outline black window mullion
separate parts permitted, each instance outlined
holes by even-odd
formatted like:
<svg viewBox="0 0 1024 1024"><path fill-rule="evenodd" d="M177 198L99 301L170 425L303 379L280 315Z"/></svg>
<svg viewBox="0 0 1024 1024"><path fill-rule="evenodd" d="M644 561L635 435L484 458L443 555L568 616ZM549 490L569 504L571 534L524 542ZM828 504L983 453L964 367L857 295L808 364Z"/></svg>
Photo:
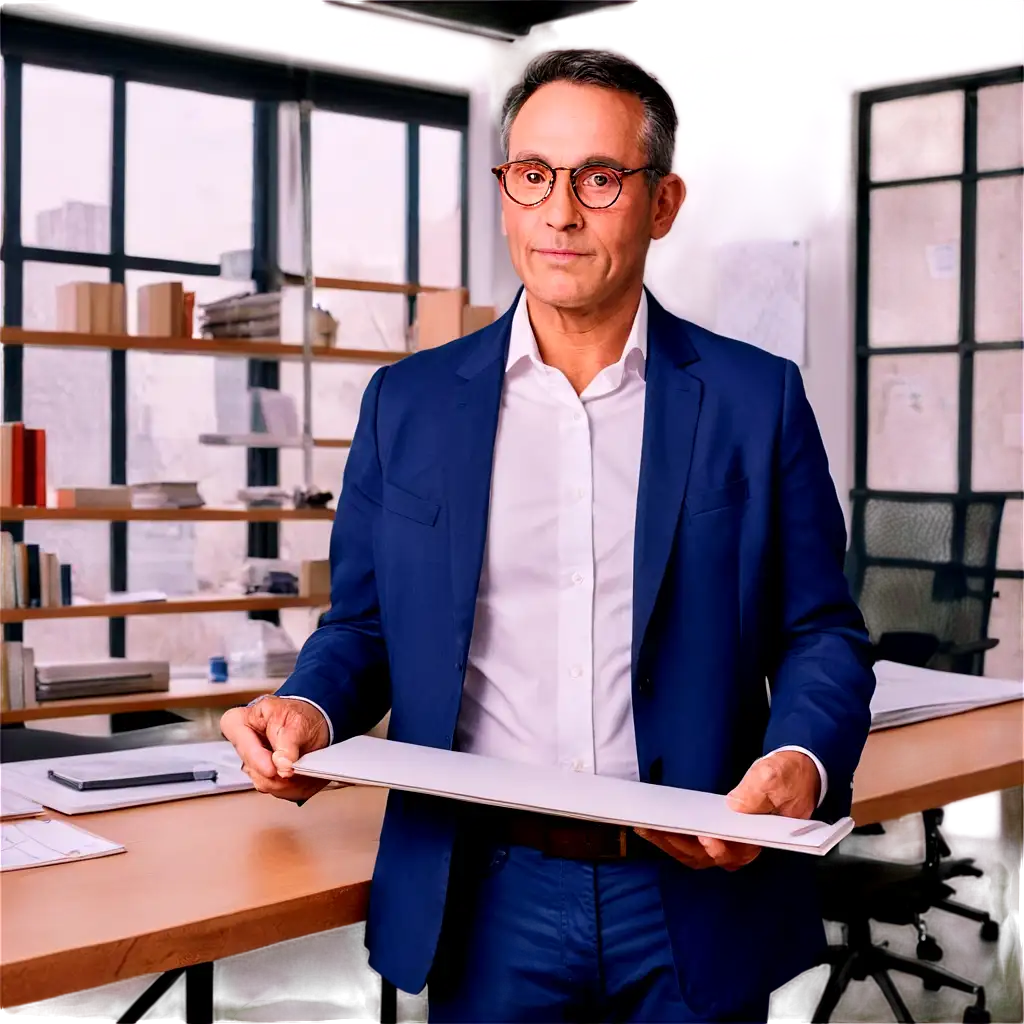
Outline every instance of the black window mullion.
<svg viewBox="0 0 1024 1024"><path fill-rule="evenodd" d="M112 149L110 195L110 248L109 271L111 283L125 284L126 102L126 82L124 74L115 74L112 83ZM126 485L127 478L127 351L112 350L109 355L110 361L110 484ZM126 591L128 587L128 522L111 522L110 527L110 589L115 592ZM109 619L109 652L112 657L124 657L126 653L126 621L123 616Z"/></svg>
<svg viewBox="0 0 1024 1024"><path fill-rule="evenodd" d="M277 274L278 256L278 108L277 102L255 101L253 112L253 195L252 272L256 291L264 293L280 287ZM248 486L271 486L279 483L279 450L270 448L248 448L246 454L246 480ZM253 558L278 558L280 549L280 528L277 522L247 523L247 556ZM278 389L280 385L280 362L254 359L247 361L247 386ZM249 617L279 623L280 617L278 610L257 610L249 613Z"/></svg>
<svg viewBox="0 0 1024 1024"><path fill-rule="evenodd" d="M24 262L21 250L22 109L22 61L15 59L5 59L3 68L4 84L3 135L4 149L2 226L4 255L3 273L4 277L3 322L9 325L21 325L23 321L23 278ZM5 422L21 420L23 412L23 347L4 345L2 355L3 374L2 417ZM1 631L4 640L19 641L23 640L23 625L19 623L5 623ZM15 542L24 541L24 524L20 522L2 522L0 527L11 534Z"/></svg>
<svg viewBox="0 0 1024 1024"><path fill-rule="evenodd" d="M405 281L411 283L419 283L421 269L419 263L420 235L420 124L410 121L407 125L406 162L406 226L405 249ZM410 325L414 322L416 310L416 295L408 296L407 321Z"/></svg>
<svg viewBox="0 0 1024 1024"><path fill-rule="evenodd" d="M461 283L463 287L468 289L469 285L469 193L468 189L469 173L469 160L468 127L460 132L460 200L461 222L460 226L461 274Z"/></svg>

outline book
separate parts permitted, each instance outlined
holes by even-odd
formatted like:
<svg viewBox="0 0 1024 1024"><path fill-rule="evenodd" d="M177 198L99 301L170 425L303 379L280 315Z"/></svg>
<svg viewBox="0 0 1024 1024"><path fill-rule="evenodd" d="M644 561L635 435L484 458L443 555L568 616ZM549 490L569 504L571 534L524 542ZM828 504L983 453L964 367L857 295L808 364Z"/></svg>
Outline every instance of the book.
<svg viewBox="0 0 1024 1024"><path fill-rule="evenodd" d="M21 504L26 506L45 507L46 501L46 453L45 430L24 428L22 432L24 449L23 458L23 492Z"/></svg>
<svg viewBox="0 0 1024 1024"><path fill-rule="evenodd" d="M853 820L847 816L833 824L765 814L746 814L729 809L724 795L644 783L561 768L521 763L365 736L359 736L303 756L294 765L299 774L349 783L370 785L433 795L462 802L491 805L619 825L715 838L822 856L853 830Z"/></svg>
<svg viewBox="0 0 1024 1024"><path fill-rule="evenodd" d="M71 565L66 563L59 566L60 580L60 597L62 606L70 606L73 600L72 577L72 569Z"/></svg>
<svg viewBox="0 0 1024 1024"><path fill-rule="evenodd" d="M6 422L0 425L0 506L9 507L15 504L13 496L13 425Z"/></svg>
<svg viewBox="0 0 1024 1024"><path fill-rule="evenodd" d="M61 566L58 556L54 553L47 553L47 561L49 584L50 607L56 607L62 605L61 590L62 585L61 576Z"/></svg>
<svg viewBox="0 0 1024 1024"><path fill-rule="evenodd" d="M117 485L106 487L83 487L59 488L56 492L56 504L58 508L77 509L118 509L131 507L131 488Z"/></svg>
<svg viewBox="0 0 1024 1024"><path fill-rule="evenodd" d="M38 707L36 684L36 675L34 649L23 645L22 644L22 704L25 709Z"/></svg>
<svg viewBox="0 0 1024 1024"><path fill-rule="evenodd" d="M12 533L3 530L0 534L0 606L7 608L17 608L17 594L15 578L15 543Z"/></svg>
<svg viewBox="0 0 1024 1024"><path fill-rule="evenodd" d="M36 608L41 606L41 597L42 593L40 548L38 544L28 543L25 545L27 572L27 587L26 591L27 601L24 606L30 608Z"/></svg>
<svg viewBox="0 0 1024 1024"><path fill-rule="evenodd" d="M12 422L2 424L2 441L0 455L0 465L4 482L3 487L4 505L19 506L25 504L25 436L24 424L20 422Z"/></svg>
<svg viewBox="0 0 1024 1024"><path fill-rule="evenodd" d="M14 544L14 560L16 595L16 607L25 608L29 606L28 587L28 556L27 543L20 541Z"/></svg>
<svg viewBox="0 0 1024 1024"><path fill-rule="evenodd" d="M3 641L6 669L8 693L8 709L12 711L22 710L25 706L24 699L24 676L23 645L22 641Z"/></svg>
<svg viewBox="0 0 1024 1024"><path fill-rule="evenodd" d="M10 682L8 665L7 644L5 640L0 643L0 710L5 712L11 710L10 703Z"/></svg>

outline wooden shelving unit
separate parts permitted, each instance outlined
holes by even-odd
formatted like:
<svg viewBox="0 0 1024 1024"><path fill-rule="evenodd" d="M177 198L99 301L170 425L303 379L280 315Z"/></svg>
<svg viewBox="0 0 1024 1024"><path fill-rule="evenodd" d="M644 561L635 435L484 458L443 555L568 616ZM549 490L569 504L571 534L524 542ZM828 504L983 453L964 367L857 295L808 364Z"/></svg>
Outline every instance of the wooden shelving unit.
<svg viewBox="0 0 1024 1024"><path fill-rule="evenodd" d="M268 595L247 595L243 596L221 596L170 598L161 601L141 602L98 602L90 604L37 608L0 608L0 625L47 619L96 618L110 618L130 616L238 612L316 607L330 603L326 595L313 597Z"/></svg>
<svg viewBox="0 0 1024 1024"><path fill-rule="evenodd" d="M74 509L18 506L14 507L0 507L0 521L9 522L38 521L88 521L121 522L151 521L166 522L230 522L333 521L334 509L221 508L209 507L186 509Z"/></svg>
<svg viewBox="0 0 1024 1024"><path fill-rule="evenodd" d="M18 327L1 327L0 343L10 345L147 352L162 354L228 356L270 360L302 360L303 345L238 338L198 339L124 335L110 335L26 330ZM313 346L312 359L319 362L352 363L379 365L396 362L410 353L404 351L351 349Z"/></svg>

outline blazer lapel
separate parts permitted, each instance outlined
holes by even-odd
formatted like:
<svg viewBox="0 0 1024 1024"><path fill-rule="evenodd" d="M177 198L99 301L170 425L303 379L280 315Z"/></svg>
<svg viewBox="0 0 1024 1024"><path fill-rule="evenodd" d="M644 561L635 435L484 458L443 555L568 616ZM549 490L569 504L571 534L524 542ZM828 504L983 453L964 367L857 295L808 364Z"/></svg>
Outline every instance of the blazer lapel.
<svg viewBox="0 0 1024 1024"><path fill-rule="evenodd" d="M460 671L465 664L471 640L477 594L486 540L494 447L507 352L513 314L519 300L518 295L509 310L482 334L479 342L457 369L449 419L446 494L449 517L452 584L453 589L455 638Z"/></svg>
<svg viewBox="0 0 1024 1024"><path fill-rule="evenodd" d="M702 395L702 381L687 372L684 367L700 358L687 337L685 324L670 314L648 293L649 306L645 412L635 529L632 660L632 671L635 679L642 645L672 549L689 475Z"/></svg>

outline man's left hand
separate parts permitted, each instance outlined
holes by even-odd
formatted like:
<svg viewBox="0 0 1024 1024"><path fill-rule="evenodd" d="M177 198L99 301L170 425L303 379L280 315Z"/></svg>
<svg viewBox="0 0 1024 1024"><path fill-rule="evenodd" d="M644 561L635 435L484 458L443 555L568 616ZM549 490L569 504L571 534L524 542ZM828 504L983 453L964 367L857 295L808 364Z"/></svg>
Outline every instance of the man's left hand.
<svg viewBox="0 0 1024 1024"><path fill-rule="evenodd" d="M817 806L821 781L817 768L812 760L800 751L785 750L776 752L755 762L740 782L726 797L730 809L746 813L775 814L804 819L808 818ZM699 869L716 866L732 872L753 861L762 850L759 846L721 840L702 836L696 837L652 830L636 830L640 835L688 867Z"/></svg>

